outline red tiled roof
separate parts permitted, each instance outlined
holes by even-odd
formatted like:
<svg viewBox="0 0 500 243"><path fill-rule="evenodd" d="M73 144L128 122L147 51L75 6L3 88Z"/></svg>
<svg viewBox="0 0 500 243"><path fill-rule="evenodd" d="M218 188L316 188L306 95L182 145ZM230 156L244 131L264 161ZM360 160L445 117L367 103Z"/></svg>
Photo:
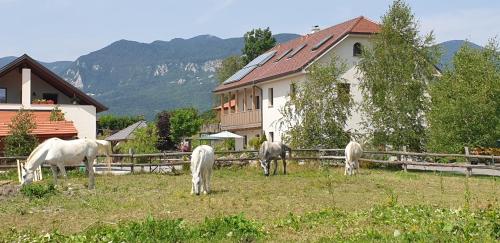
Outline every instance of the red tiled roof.
<svg viewBox="0 0 500 243"><path fill-rule="evenodd" d="M331 47L342 39L348 34L372 34L380 32L380 26L376 23L361 16L322 30L315 33L302 36L285 43L278 45L268 51L276 51L277 53L268 61L263 65L257 68L240 80L232 83L219 85L213 92L228 90L234 88L239 87L253 83L256 83L272 79L301 71L305 67L320 56ZM287 51L293 48L296 48L304 44L308 45L300 51L294 56L290 58L285 57L279 61L275 62L276 58L280 56ZM312 48L319 42L330 35L334 35L316 50L312 51Z"/></svg>
<svg viewBox="0 0 500 243"><path fill-rule="evenodd" d="M232 99L230 102L231 107L235 107L236 103L235 99ZM224 109L228 109L229 107L229 102L225 102L227 103L224 103ZM212 109L219 110L221 109L221 106L218 106Z"/></svg>
<svg viewBox="0 0 500 243"><path fill-rule="evenodd" d="M33 113L35 118L36 128L32 132L35 136L44 138L49 137L65 137L69 138L77 135L77 131L72 121L50 121L50 111L35 111ZM11 119L18 111L0 111L0 137L6 137L10 132L9 124L11 124Z"/></svg>

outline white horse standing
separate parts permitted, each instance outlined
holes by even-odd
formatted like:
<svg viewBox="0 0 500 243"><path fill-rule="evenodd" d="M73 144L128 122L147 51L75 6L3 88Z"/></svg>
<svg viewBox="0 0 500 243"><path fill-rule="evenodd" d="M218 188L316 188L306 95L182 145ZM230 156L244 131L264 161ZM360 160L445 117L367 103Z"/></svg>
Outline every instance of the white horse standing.
<svg viewBox="0 0 500 243"><path fill-rule="evenodd" d="M40 165L45 162L51 166L55 183L57 183L57 169L59 168L60 172L65 179L66 177L65 165L77 165L83 161L87 169L89 178L88 189L95 189L95 182L93 166L94 161L97 157L100 145L94 139L84 139L68 140L68 141L57 138L49 138L35 148L28 158L24 168L25 174L23 177L23 184L28 184L32 182L34 170Z"/></svg>
<svg viewBox="0 0 500 243"><path fill-rule="evenodd" d="M346 159L345 164L345 170L344 175L353 175L354 173L359 171L359 158L361 158L363 151L360 144L354 141L352 141L346 146L345 151L345 155Z"/></svg>
<svg viewBox="0 0 500 243"><path fill-rule="evenodd" d="M195 148L192 153L191 160L192 183L192 187L191 194L199 195L202 190L204 194L210 193L210 181L215 157L213 148L207 145L202 145Z"/></svg>

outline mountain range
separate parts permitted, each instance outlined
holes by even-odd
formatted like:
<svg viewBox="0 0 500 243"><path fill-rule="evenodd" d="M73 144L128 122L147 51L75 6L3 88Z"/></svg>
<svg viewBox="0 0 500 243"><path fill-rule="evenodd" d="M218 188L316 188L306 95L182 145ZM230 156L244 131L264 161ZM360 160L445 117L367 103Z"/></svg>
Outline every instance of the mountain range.
<svg viewBox="0 0 500 243"><path fill-rule="evenodd" d="M147 119L151 119L160 111L189 106L195 107L202 111L210 109L212 105L212 96L211 91L218 83L215 77L215 71L225 57L232 55L240 55L244 42L243 38L233 38L223 39L209 35L202 35L187 39L176 38L169 41L155 41L151 43L143 43L126 40L119 40L101 49L82 56L73 61L41 62L45 66L62 77L68 82L81 89L106 105L109 109L108 113L120 115L144 115ZM443 52L440 67L448 67L454 54L465 41L455 40L439 44ZM300 36L295 34L279 34L274 36L279 44ZM17 57L0 57L0 67L4 66ZM471 43L473 47L480 48L479 46Z"/></svg>

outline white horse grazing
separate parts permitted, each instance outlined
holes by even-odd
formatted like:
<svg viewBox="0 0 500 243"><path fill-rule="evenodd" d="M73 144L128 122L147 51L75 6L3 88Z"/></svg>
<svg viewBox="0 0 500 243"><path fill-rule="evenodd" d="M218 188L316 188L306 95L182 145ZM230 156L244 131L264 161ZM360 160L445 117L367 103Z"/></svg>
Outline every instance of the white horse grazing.
<svg viewBox="0 0 500 243"><path fill-rule="evenodd" d="M192 183L192 187L191 194L199 195L202 190L204 194L210 193L210 181L215 158L214 152L213 148L207 145L202 145L195 148L192 153L191 160Z"/></svg>
<svg viewBox="0 0 500 243"><path fill-rule="evenodd" d="M83 161L87 169L89 176L89 181L88 188L93 190L95 186L95 182L93 166L94 161L98 153L99 145L94 139L88 139L64 140L57 138L49 138L35 148L28 158L24 168L25 174L23 177L23 184L28 184L32 182L33 178L33 171L40 165L45 162L51 166L55 183L57 183L57 168L58 168L65 179L66 177L65 165L77 165Z"/></svg>
<svg viewBox="0 0 500 243"><path fill-rule="evenodd" d="M346 146L345 151L345 155L346 159L345 166L345 170L344 175L353 175L354 173L359 171L359 158L361 158L363 151L360 144L354 141L352 141Z"/></svg>
<svg viewBox="0 0 500 243"><path fill-rule="evenodd" d="M259 155L261 166L264 170L265 176L269 176L270 164L271 160L274 160L274 170L273 175L276 175L277 169L277 160L281 158L283 162L284 174L286 174L286 151L289 151L291 154L291 148L284 144L280 142L272 142L266 141L261 144L259 151Z"/></svg>

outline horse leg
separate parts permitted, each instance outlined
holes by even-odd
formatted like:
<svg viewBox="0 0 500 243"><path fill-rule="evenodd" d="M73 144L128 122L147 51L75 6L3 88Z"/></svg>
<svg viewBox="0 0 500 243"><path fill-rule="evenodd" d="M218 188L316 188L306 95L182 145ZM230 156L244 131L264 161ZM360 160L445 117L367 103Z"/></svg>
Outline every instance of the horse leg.
<svg viewBox="0 0 500 243"><path fill-rule="evenodd" d="M286 159L285 158L281 159L283 160L284 174L286 175L287 174L286 169Z"/></svg>
<svg viewBox="0 0 500 243"><path fill-rule="evenodd" d="M95 158L89 159L90 158L86 158L86 166L88 173L89 178L88 189L90 190L95 189L95 179L93 167L93 162Z"/></svg>
<svg viewBox="0 0 500 243"><path fill-rule="evenodd" d="M344 176L348 175L347 174L348 168L348 163L346 160L345 165Z"/></svg>
<svg viewBox="0 0 500 243"><path fill-rule="evenodd" d="M278 164L277 159L272 160L274 161L274 170L273 175L276 175L277 171L277 162Z"/></svg>
<svg viewBox="0 0 500 243"><path fill-rule="evenodd" d="M356 160L356 173L360 173L359 172L360 165L359 160Z"/></svg>
<svg viewBox="0 0 500 243"><path fill-rule="evenodd" d="M57 183L57 178L58 174L57 167L56 165L51 165L51 169L53 174L54 185L58 184Z"/></svg>
<svg viewBox="0 0 500 243"><path fill-rule="evenodd" d="M59 168L60 174L64 177L62 178L67 179L67 176L65 168L64 163L57 163L57 167Z"/></svg>

